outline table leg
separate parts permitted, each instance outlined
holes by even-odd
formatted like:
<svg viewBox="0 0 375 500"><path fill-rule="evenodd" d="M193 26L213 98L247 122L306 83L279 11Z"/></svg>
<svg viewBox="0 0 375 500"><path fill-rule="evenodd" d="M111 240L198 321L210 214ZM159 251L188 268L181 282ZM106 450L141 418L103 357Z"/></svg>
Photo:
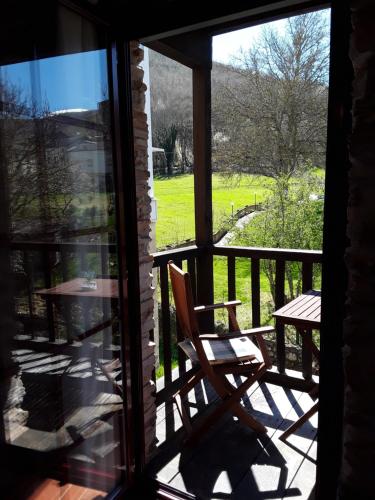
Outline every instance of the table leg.
<svg viewBox="0 0 375 500"><path fill-rule="evenodd" d="M46 311L47 315L48 331L49 342L54 342L56 338L55 317L54 312L53 301L50 297L46 297Z"/></svg>
<svg viewBox="0 0 375 500"><path fill-rule="evenodd" d="M73 333L72 314L72 310L73 300L71 300L67 297L63 299L62 304L62 310L64 317L66 328L67 343L71 343L73 339Z"/></svg>
<svg viewBox="0 0 375 500"><path fill-rule="evenodd" d="M298 330L302 337L302 371L304 379L308 381L312 380L312 348L311 350L312 342L312 330Z"/></svg>
<svg viewBox="0 0 375 500"><path fill-rule="evenodd" d="M281 435L279 438L281 440L286 440L289 435L293 433L299 428L308 420L318 411L318 402L317 402L303 415L295 422L285 431Z"/></svg>

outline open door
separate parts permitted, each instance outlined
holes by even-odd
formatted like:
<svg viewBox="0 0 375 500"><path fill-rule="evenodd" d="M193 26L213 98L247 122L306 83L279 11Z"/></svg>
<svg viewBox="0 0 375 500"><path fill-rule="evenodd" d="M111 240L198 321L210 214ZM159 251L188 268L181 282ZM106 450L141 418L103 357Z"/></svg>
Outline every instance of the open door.
<svg viewBox="0 0 375 500"><path fill-rule="evenodd" d="M125 259L118 251L118 200L112 137L110 60L105 27L57 4L40 12L34 7L28 32L0 59L0 140L1 268L2 282L0 302L1 353L0 380L1 393L0 432L2 448L2 490L17 498L54 498L69 491L72 498L102 498L129 480L129 449L126 428L129 383L124 368L127 308L127 277Z"/></svg>

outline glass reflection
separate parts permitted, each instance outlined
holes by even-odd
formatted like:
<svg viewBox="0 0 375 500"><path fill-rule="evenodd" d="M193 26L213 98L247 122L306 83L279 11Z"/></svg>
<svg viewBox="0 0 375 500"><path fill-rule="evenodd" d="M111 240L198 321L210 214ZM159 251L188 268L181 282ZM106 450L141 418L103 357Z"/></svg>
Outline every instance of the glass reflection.
<svg viewBox="0 0 375 500"><path fill-rule="evenodd" d="M6 285L0 292L1 362L1 440L14 452L14 462L10 461L6 487L18 489L24 499L30 497L47 482L61 489L66 486L87 489L87 498L101 496L115 488L124 466L119 446L123 444L122 427L122 390L118 317L118 286L111 140L105 51L99 50L0 67L0 192L1 274ZM20 463L24 469L38 477L38 481L22 480Z"/></svg>

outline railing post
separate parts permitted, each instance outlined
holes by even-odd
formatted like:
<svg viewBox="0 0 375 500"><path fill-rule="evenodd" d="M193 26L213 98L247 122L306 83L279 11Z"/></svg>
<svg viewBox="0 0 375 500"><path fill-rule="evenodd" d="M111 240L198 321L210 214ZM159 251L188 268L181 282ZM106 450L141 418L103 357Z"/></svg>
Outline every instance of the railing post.
<svg viewBox="0 0 375 500"><path fill-rule="evenodd" d="M195 306L197 303L197 297L196 276L196 263L195 256L193 257L189 257L187 260L187 269L190 276L191 285L192 289L193 299Z"/></svg>
<svg viewBox="0 0 375 500"><path fill-rule="evenodd" d="M162 327L162 337L163 355L164 373L165 385L171 382L172 378L171 357L171 338L170 317L169 296L168 273L167 265L163 264L160 268L160 277L161 299Z"/></svg>
<svg viewBox="0 0 375 500"><path fill-rule="evenodd" d="M260 264L259 259L255 258L251 258L251 292L252 314L252 327L259 327L261 319L260 316Z"/></svg>
<svg viewBox="0 0 375 500"><path fill-rule="evenodd" d="M228 290L228 300L235 300L236 298L236 276L235 257L231 256L227 256L227 268ZM231 319L229 313L228 314L228 323L230 327L231 329L232 327ZM234 312L236 312L235 309L234 307Z"/></svg>
<svg viewBox="0 0 375 500"><path fill-rule="evenodd" d="M211 74L212 38L208 36L200 41L200 53L204 62L193 68L193 141L194 163L194 188L195 210L195 237L197 246L207 250L199 253L197 259L197 300L199 304L212 304L214 299L213 280L213 258L211 249L213 244L212 199L211 154ZM201 328L207 331L212 331L214 324L214 316L213 312L206 314L202 314L199 319Z"/></svg>
<svg viewBox="0 0 375 500"><path fill-rule="evenodd" d="M51 342L55 341L56 334L54 313L53 304L50 298L47 295L46 300L46 306L48 329L48 335ZM45 288L52 288L51 269L50 256L49 252L47 247L47 249L43 249L42 254L42 262L44 278Z"/></svg>
<svg viewBox="0 0 375 500"><path fill-rule="evenodd" d="M284 305L285 289L285 260L276 260L275 294L275 306L276 310L280 308ZM279 373L285 373L285 329L283 324L276 320L277 362L277 366Z"/></svg>
<svg viewBox="0 0 375 500"><path fill-rule="evenodd" d="M33 325L34 316L33 293L34 284L33 279L33 270L30 261L30 256L28 251L24 249L23 254L24 269L26 276L26 282L28 298L28 304L30 324L28 333L30 333L32 338L34 338L34 323Z"/></svg>
<svg viewBox="0 0 375 500"><path fill-rule="evenodd" d="M312 378L312 352L311 348L312 338L312 333L311 329L305 331L301 333L302 337L302 369L303 377L309 382ZM303 262L302 267L302 290L303 292L307 291L311 289L313 285L313 267L312 263L307 262Z"/></svg>

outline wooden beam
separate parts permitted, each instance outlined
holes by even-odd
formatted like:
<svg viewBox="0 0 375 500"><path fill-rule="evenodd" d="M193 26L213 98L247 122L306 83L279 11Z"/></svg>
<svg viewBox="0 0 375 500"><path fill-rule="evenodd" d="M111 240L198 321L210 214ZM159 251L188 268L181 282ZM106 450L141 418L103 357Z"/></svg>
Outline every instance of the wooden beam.
<svg viewBox="0 0 375 500"><path fill-rule="evenodd" d="M117 9L113 9L111 13L114 19L114 23L118 25L118 29L131 39L141 39L151 40L165 36L173 36L195 30L199 30L217 34L217 28L222 28L223 33L229 29L235 30L243 28L265 18L270 21L279 19L288 15L293 15L329 5L329 1L321 0L250 0L233 0L229 2L216 2L206 9L202 8L202 2L195 0L183 3L177 1L164 0L153 3L153 7L148 8L146 17L136 13L129 17L129 5L126 12L121 2L117 2ZM142 23L135 23L134 19L142 18ZM137 10L142 8L141 3ZM118 12L122 8L124 12Z"/></svg>
<svg viewBox="0 0 375 500"><path fill-rule="evenodd" d="M195 235L197 247L206 249L197 259L197 305L210 304L214 302L213 283L213 259L212 252L207 249L212 247L213 239L212 206L211 138L211 70L209 65L193 68L193 140L194 162L194 188L195 210ZM203 331L210 331L213 327L213 313L209 312L200 318L200 325ZM207 59L211 60L212 50L212 40L209 36L201 44L201 49Z"/></svg>
<svg viewBox="0 0 375 500"><path fill-rule="evenodd" d="M177 36L167 37L162 39L151 41L144 44L149 48L158 52L182 64L191 68L202 66L209 68L211 68L212 64L211 51L209 46L207 50L202 50L202 46L206 48L207 43L210 39L210 36L193 32Z"/></svg>

